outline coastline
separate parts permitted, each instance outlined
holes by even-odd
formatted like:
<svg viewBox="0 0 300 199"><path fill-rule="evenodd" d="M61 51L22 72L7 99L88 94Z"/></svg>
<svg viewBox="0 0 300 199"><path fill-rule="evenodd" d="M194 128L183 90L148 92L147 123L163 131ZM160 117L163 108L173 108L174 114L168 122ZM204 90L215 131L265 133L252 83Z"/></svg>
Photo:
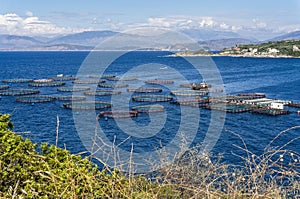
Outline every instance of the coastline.
<svg viewBox="0 0 300 199"><path fill-rule="evenodd" d="M246 55L228 54L179 54L175 53L177 54L169 55L169 57L236 57L253 58L300 58L300 57L284 55Z"/></svg>

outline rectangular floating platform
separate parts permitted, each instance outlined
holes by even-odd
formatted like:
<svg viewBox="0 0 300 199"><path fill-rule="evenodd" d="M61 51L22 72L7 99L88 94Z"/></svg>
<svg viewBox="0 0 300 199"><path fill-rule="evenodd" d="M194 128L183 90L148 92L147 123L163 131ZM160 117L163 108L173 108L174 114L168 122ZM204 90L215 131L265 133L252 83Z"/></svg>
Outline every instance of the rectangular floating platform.
<svg viewBox="0 0 300 199"><path fill-rule="evenodd" d="M229 113L241 113L248 112L252 110L252 108L248 106L239 105L229 104L214 104L212 105L208 105L203 108L210 110L214 110L221 111Z"/></svg>
<svg viewBox="0 0 300 199"><path fill-rule="evenodd" d="M286 110L274 109L270 109L266 108L268 109L260 108L256 108L252 110L251 113L258 114L262 114L271 116L286 115L290 113L290 111Z"/></svg>
<svg viewBox="0 0 300 199"><path fill-rule="evenodd" d="M300 102L292 102L288 104L288 106L293 107L300 108Z"/></svg>

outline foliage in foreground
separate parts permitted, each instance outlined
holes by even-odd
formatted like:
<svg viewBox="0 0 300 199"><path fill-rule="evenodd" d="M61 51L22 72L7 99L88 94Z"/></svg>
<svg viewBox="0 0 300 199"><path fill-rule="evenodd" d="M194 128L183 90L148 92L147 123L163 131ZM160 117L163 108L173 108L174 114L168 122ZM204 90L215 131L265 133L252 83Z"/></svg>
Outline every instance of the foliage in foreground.
<svg viewBox="0 0 300 199"><path fill-rule="evenodd" d="M125 175L120 172L107 169L101 170L87 159L69 153L69 151L45 144L38 146L29 140L16 135L11 132L12 125L9 120L9 115L0 115L0 197L13 198L135 198L284 198L289 197L294 198L299 197L300 192L299 177L299 154L280 148L269 148L260 157L250 153L245 146L246 157L242 157L246 165L239 167L234 167L222 163L206 154L199 154L197 148L191 149L178 157L174 157L176 161L167 160L162 157L163 167L155 173L155 180L149 182L146 177L141 175ZM288 160L288 164L283 163Z"/></svg>

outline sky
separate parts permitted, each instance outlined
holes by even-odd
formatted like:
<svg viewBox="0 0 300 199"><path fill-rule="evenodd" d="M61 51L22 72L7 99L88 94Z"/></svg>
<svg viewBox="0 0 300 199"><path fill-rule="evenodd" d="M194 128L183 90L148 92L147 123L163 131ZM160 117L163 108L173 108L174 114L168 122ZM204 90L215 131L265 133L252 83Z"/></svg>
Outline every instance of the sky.
<svg viewBox="0 0 300 199"><path fill-rule="evenodd" d="M0 34L12 34L34 36L48 36L60 34L67 34L85 31L96 30L105 30L124 31L135 28L144 27L157 27L168 28L177 30L188 29L209 29L219 31L229 31L248 36L252 35L257 38L270 37L293 31L300 30L300 0L248 0L244 1L240 0L169 0L151 0L147 1L139 0L112 0L108 1L100 0L14 0L0 0Z"/></svg>

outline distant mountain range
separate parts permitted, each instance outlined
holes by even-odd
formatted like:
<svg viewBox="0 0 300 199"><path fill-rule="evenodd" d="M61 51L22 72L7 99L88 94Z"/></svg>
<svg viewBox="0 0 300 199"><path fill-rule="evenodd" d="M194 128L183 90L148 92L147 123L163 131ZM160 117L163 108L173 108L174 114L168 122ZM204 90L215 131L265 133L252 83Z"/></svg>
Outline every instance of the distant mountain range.
<svg viewBox="0 0 300 199"><path fill-rule="evenodd" d="M91 50L106 39L112 36L119 34L118 32L110 31L88 31L79 33L59 36L55 38L22 36L12 35L0 35L0 51L14 51L18 50L22 51L31 50L43 51L50 50L75 50ZM204 48L210 50L220 50L241 44L252 44L261 43L264 41L259 41L252 38L244 38L239 34L232 32L228 32L191 29L182 31L185 34L197 41ZM273 38L267 41L275 41L295 39L300 39L300 31L296 31ZM137 41L129 45L136 47L143 44L144 36L139 35L124 34L124 39L135 41ZM152 42L162 49L179 49L183 46L175 43L173 46L167 46L167 44L161 43L157 40Z"/></svg>
<svg viewBox="0 0 300 199"><path fill-rule="evenodd" d="M275 41L290 40L296 40L300 39L300 31L296 31L292 32L276 37L269 40L270 41Z"/></svg>

